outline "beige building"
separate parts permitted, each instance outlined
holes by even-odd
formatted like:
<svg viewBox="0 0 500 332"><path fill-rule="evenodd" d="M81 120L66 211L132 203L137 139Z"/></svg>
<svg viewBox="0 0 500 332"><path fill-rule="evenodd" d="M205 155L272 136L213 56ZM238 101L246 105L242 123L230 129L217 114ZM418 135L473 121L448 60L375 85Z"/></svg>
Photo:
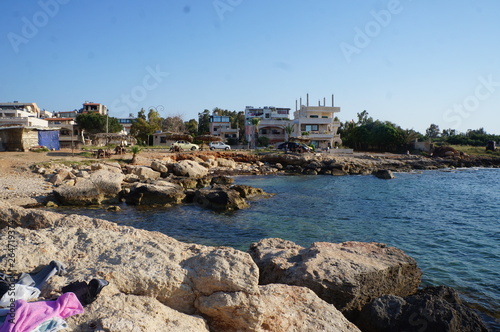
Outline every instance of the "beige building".
<svg viewBox="0 0 500 332"><path fill-rule="evenodd" d="M228 138L237 139L239 138L239 132L237 128L231 128L231 120L230 116L226 116L210 115L209 126L210 135L221 137L226 143Z"/></svg>
<svg viewBox="0 0 500 332"><path fill-rule="evenodd" d="M82 113L90 113L94 112L98 113L102 115L107 115L108 113L108 111L105 105L97 103L89 102L87 102L83 104L83 108Z"/></svg>
<svg viewBox="0 0 500 332"><path fill-rule="evenodd" d="M294 137L308 138L313 145L320 149L327 149L336 146L341 145L342 141L339 134L337 133L340 123L334 114L340 112L340 107L334 107L334 98L332 94L332 106L326 106L326 101L324 97L322 105L320 100L317 107L309 105L309 96L307 94L306 105L302 105L302 98L300 98L300 109L296 105L296 110L294 113Z"/></svg>
<svg viewBox="0 0 500 332"><path fill-rule="evenodd" d="M61 118L47 118L45 119L48 123L49 128L59 129L59 136L60 148L81 148L85 143L82 132L79 127L75 124L74 118L69 117L67 118L59 117Z"/></svg>

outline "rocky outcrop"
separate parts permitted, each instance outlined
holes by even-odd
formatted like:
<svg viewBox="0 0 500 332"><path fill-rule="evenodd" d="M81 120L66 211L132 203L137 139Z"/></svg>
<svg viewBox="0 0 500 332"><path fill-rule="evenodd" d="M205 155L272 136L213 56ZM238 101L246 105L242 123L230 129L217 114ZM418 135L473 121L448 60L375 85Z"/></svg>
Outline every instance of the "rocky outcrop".
<svg viewBox="0 0 500 332"><path fill-rule="evenodd" d="M357 324L363 331L370 332L403 331L423 331L464 332L488 331L486 327L477 314L463 304L456 290L443 286L437 287L428 287L420 291L416 294L402 298L394 295L385 295L374 300L364 307L357 320Z"/></svg>
<svg viewBox="0 0 500 332"><path fill-rule="evenodd" d="M13 228L0 230L0 241L19 243L14 254L19 258L14 265L9 264L12 273L30 272L54 259L65 263L67 272L64 276L53 276L42 290L42 299L58 296L62 287L73 281L100 278L109 282L95 301L86 307L83 314L67 318L69 330L77 332L100 330L113 332L136 331L302 331L316 330L337 331L359 331L332 306L319 299L314 293L304 288L281 285L258 286L259 270L249 254L230 248L205 246L180 242L163 234L121 226L102 220L77 215L35 214L37 220L30 223L24 221L35 212L0 203L1 222ZM0 266L7 266L7 255L0 251ZM14 225L28 225L36 230L19 227Z"/></svg>
<svg viewBox="0 0 500 332"><path fill-rule="evenodd" d="M333 305L329 304L322 300L313 292L308 288L278 284L269 284L271 285L260 286L261 300L263 311L261 325L264 331L293 331L297 332L308 331L333 331L354 332L359 330L356 326L347 320Z"/></svg>
<svg viewBox="0 0 500 332"><path fill-rule="evenodd" d="M111 203L117 202L117 196L122 188L122 183L125 177L121 172L112 171L105 169L99 169L91 174L88 178L82 178L78 177L71 182L65 183L55 189L54 194L58 201L64 205L91 205L100 204L104 202Z"/></svg>
<svg viewBox="0 0 500 332"><path fill-rule="evenodd" d="M171 206L181 204L186 195L183 189L180 185L164 181L158 181L153 184L136 183L130 189L125 199L127 204L136 205Z"/></svg>
<svg viewBox="0 0 500 332"><path fill-rule="evenodd" d="M217 186L211 189L201 189L196 191L194 197L194 202L203 207L209 209L219 211L230 211L242 209L248 207L248 204L243 198L238 191L229 188L225 186Z"/></svg>
<svg viewBox="0 0 500 332"><path fill-rule="evenodd" d="M171 169L173 173L178 176L182 176L194 178L199 178L204 177L208 175L208 169L202 166L198 163L194 161L188 160L183 160L176 163L171 164Z"/></svg>
<svg viewBox="0 0 500 332"><path fill-rule="evenodd" d="M349 318L373 299L386 294L405 296L415 293L421 281L421 272L417 267L416 262L402 251L396 248L377 243L348 242L337 244L321 242L314 243L307 249L292 242L280 239L264 239L252 245L249 252L259 267L261 284L281 283L291 285L303 286L311 289L322 299L333 304Z"/></svg>
<svg viewBox="0 0 500 332"><path fill-rule="evenodd" d="M395 178L392 172L393 171L382 169L381 170L377 170L372 173L372 174L378 178L383 179L393 179Z"/></svg>

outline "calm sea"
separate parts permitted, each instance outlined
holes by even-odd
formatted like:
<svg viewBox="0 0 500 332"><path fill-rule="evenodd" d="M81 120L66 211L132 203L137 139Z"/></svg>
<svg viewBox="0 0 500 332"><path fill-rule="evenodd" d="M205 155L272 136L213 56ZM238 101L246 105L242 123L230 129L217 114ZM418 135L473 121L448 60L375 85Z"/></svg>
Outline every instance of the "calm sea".
<svg viewBox="0 0 500 332"><path fill-rule="evenodd" d="M229 246L246 251L251 243L267 237L280 237L308 247L314 241L338 242L349 241L381 242L401 249L415 259L423 272L423 285L447 285L458 289L465 301L479 310L492 330L500 330L500 198L500 169L458 169L446 171L427 171L416 173L397 173L395 179L387 181L370 176L261 176L235 177L236 183L251 185L277 195L269 198L252 201L251 208L230 213L215 213L190 205L164 209L140 209L124 206L121 212L107 212L100 209L78 209L78 213L109 220L143 229L159 231L182 241L211 245ZM75 210L59 210L64 213L75 213Z"/></svg>

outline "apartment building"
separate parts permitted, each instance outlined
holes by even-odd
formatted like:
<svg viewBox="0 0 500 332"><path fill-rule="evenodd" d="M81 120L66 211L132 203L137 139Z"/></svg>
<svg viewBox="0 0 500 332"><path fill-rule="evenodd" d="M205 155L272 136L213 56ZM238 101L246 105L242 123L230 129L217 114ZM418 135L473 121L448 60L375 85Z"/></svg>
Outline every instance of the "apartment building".
<svg viewBox="0 0 500 332"><path fill-rule="evenodd" d="M105 105L98 103L89 102L85 102L83 105L82 113L90 113L94 112L98 113L102 115L107 115L108 113L107 107Z"/></svg>
<svg viewBox="0 0 500 332"><path fill-rule="evenodd" d="M307 93L306 104L302 106L302 98L300 98L300 108L298 108L296 102L296 110L294 113L294 137L298 137L307 138L310 142L313 145L320 149L327 149L336 146L341 145L342 141L338 133L338 129L340 126L340 122L336 118L335 114L340 112L340 107L334 107L334 97L332 94L332 99L331 106L326 106L326 100L324 97L322 102L318 100L318 106L311 106L309 103L309 96Z"/></svg>
<svg viewBox="0 0 500 332"><path fill-rule="evenodd" d="M227 139L239 139L239 132L237 128L231 128L231 120L230 116L211 115L209 121L209 127L210 135L221 137L223 140L227 142Z"/></svg>
<svg viewBox="0 0 500 332"><path fill-rule="evenodd" d="M289 113L290 115L290 108L283 108L271 106L266 106L259 108L251 106L246 106L245 111L245 119L246 123L245 132L248 141L251 142L255 140L255 132L258 127L258 135L259 137L263 136L268 138L270 144L273 144L283 142L287 139L286 135L285 128L290 122ZM252 119L256 118L259 119L259 123L257 127L254 125Z"/></svg>
<svg viewBox="0 0 500 332"><path fill-rule="evenodd" d="M36 103L21 103L17 101L12 102L0 103L0 126L15 126L38 127L47 127L47 122L40 118L41 111L40 110Z"/></svg>

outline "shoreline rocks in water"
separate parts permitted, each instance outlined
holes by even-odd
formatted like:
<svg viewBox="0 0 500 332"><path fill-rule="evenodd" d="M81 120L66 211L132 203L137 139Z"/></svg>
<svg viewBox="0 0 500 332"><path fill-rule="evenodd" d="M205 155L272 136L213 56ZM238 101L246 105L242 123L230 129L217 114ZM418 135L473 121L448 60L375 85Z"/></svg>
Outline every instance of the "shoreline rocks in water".
<svg viewBox="0 0 500 332"><path fill-rule="evenodd" d="M341 244L315 243L309 248L300 247L292 242L279 239L264 239L252 246L248 253L225 247L212 247L180 242L164 234L137 229L79 215L63 215L47 211L25 209L0 202L0 241L16 242L16 260L8 272L13 274L30 271L55 259L66 265L67 275L51 277L40 295L44 298L50 298L59 294L62 286L73 280L87 280L91 277L98 277L109 282L95 301L86 307L84 313L67 319L70 331L104 330L109 332L140 331L360 331L353 323L347 320L341 311L361 318L365 311L373 322L388 320L393 323L399 317L373 318L372 307L388 296L404 306L402 318L413 312L425 314L429 321L439 321L446 315L445 331L462 331L464 326L482 327L474 313L464 306L460 310L448 310L445 303L434 301L430 307L427 300L413 300L420 280L420 273L414 261L400 250L373 243L346 242ZM5 247L0 253L0 266L7 266L8 256ZM451 304L448 293L438 291Z"/></svg>

